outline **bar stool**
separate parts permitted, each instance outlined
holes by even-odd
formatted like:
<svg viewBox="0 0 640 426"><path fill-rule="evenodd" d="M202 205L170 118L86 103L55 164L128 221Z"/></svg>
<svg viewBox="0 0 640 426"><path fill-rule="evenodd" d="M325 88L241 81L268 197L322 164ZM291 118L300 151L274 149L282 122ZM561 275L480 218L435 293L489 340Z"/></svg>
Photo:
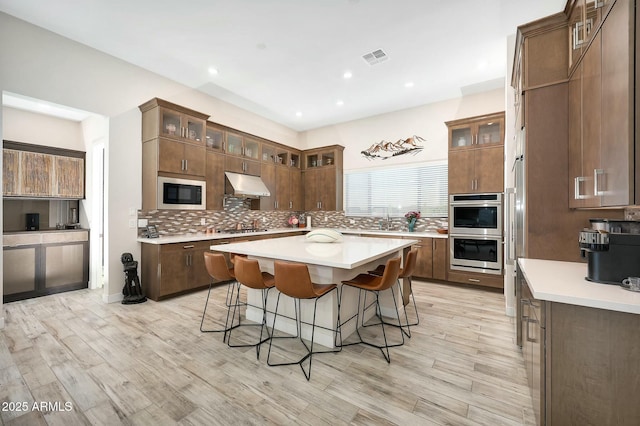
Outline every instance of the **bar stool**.
<svg viewBox="0 0 640 426"><path fill-rule="evenodd" d="M325 285L313 283L310 277L308 266L305 264L275 261L274 265L275 281L275 286L279 291L274 314L272 332L267 359L267 365L272 366L299 365L306 379L310 381L313 354L337 352L341 351L341 343L337 350L321 351L313 351L316 324L315 323L318 300L335 289L338 299L338 318L335 329L330 329L335 332L334 341L340 334L340 344L341 340L339 311L340 301L336 283ZM299 361L282 363L272 363L270 358L274 339L291 339L300 339L307 352ZM296 336L274 336L280 298L282 294L294 298L295 317L297 332ZM301 330L303 322L299 304L302 299L314 299L314 309L312 325L311 342L309 347L302 337ZM307 359L309 359L309 367L307 372L302 364ZM322 328L327 328L320 326L316 326Z"/></svg>
<svg viewBox="0 0 640 426"><path fill-rule="evenodd" d="M382 333L384 341L384 345L379 345L363 339L358 328L358 320L360 312L360 302L363 291L368 292L373 292L376 297L375 304L376 308L376 312L381 312L379 297L380 292L391 288L398 280L401 259L398 257L387 260L383 275L379 276L368 274L361 274L350 280L343 281L342 294L345 286L353 287L359 290L357 313L340 325L345 324L356 317L356 332L360 341L342 345L347 346L357 344L363 344L380 349L386 361L390 364L390 357L389 348L404 345L404 334L401 329L400 335L402 339L401 343L393 344L389 344L386 334L384 321L372 325L381 325ZM392 290L392 295L397 317L400 318L395 295ZM363 305L363 315L362 324L364 327L364 315L368 307ZM370 306L374 305L373 302Z"/></svg>
<svg viewBox="0 0 640 426"><path fill-rule="evenodd" d="M233 290L237 284L233 268L228 268L226 260L223 254L220 253L204 252L204 259L206 269L211 278L211 280L202 316L200 327L200 332L224 332L223 342L226 338L226 333L229 331L227 327L229 316L229 311L231 307L231 302L229 298L229 293L233 294ZM227 296L226 305L229 307L227 313L227 318L225 322L225 327L221 329L204 329L203 325L209 301L211 289L215 281L220 282L228 282L230 283L227 289Z"/></svg>
<svg viewBox="0 0 640 426"><path fill-rule="evenodd" d="M232 303L229 309L233 308L233 313L231 316L231 326L227 325L228 330L227 343L230 347L250 347L255 346L257 359L259 359L261 345L270 338L269 331L267 327L267 338L263 339L263 331L267 326L266 319L266 310L268 293L270 289L274 287L274 276L266 272L260 271L259 261L241 256L236 256L234 272L238 283L236 291L236 303ZM262 309L263 313L261 323L240 324L240 305L239 301L241 284L252 289L262 290ZM231 344L232 330L239 327L249 327L252 326L260 326L260 334L257 343L241 344ZM238 315L238 325L234 327L233 322L237 311ZM243 307L248 304L242 304Z"/></svg>
<svg viewBox="0 0 640 426"><path fill-rule="evenodd" d="M419 316L415 299L412 288L412 276L414 273L418 252L418 248L412 248L407 254L404 260L404 264L399 272L398 281L403 297L403 301L404 303L404 295L402 292L402 286L399 279L407 279L409 284L409 292L412 299L416 317L416 321L410 324L406 315L406 305L403 303L405 311L405 316L407 320L404 326L399 321L398 324L388 323L387 324L392 326L407 327L407 331L404 333L409 337L411 337L410 326L415 326L419 324ZM385 265L379 265L376 269L368 272L370 274L379 276L383 275L385 269Z"/></svg>

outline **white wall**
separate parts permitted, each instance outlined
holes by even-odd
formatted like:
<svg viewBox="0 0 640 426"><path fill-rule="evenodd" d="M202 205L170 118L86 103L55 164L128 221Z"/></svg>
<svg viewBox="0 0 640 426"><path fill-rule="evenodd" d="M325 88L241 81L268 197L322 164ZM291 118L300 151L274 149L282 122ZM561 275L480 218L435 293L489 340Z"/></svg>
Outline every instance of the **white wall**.
<svg viewBox="0 0 640 426"><path fill-rule="evenodd" d="M504 111L504 89L497 89L492 91L422 106L311 130L300 134L301 143L304 149L336 144L345 146L344 157L344 169L348 170L379 166L393 165L447 159L448 155L448 131L445 122L457 119L490 113ZM407 138L414 135L420 136L427 141L423 143L425 148L417 155L406 155L385 159L369 160L361 154L361 151L382 140L395 141Z"/></svg>
<svg viewBox="0 0 640 426"><path fill-rule="evenodd" d="M81 151L85 150L84 142L81 125L77 122L61 119L45 115L7 107L3 107L3 115L5 123L2 135L3 139L12 141Z"/></svg>
<svg viewBox="0 0 640 426"><path fill-rule="evenodd" d="M139 259L139 246L136 240L136 230L128 227L130 209L138 210L141 206L141 115L138 106L154 97L159 97L210 115L212 120L269 139L295 146L299 145L296 131L171 81L160 76L0 12L0 90L89 111L109 118L108 139L105 149L107 202L105 206L105 257L107 264L105 275L105 300L116 300L120 297L123 283L120 256L123 251L131 252Z"/></svg>

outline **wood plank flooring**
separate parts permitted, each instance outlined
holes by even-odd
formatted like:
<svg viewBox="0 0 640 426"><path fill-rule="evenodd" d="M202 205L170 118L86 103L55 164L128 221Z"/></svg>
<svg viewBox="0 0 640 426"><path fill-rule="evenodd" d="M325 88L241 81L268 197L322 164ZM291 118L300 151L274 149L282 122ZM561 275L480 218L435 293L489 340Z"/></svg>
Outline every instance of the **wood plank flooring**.
<svg viewBox="0 0 640 426"><path fill-rule="evenodd" d="M403 346L391 349L391 364L386 363L379 350L361 345L351 346L336 354L315 355L310 383L306 381L299 367L267 367L267 345L263 345L260 360L256 360L255 348L228 348L219 333L200 333L199 326L207 290L156 303L152 301L137 305L103 304L98 291L82 290L5 304L6 327L0 333L0 423L7 425L227 425L242 424L305 425L534 425L522 354L515 343L514 319L504 316L504 295L493 291L414 280L414 290L420 314L420 325L411 328L412 336ZM206 327L220 327L224 321L226 287L213 288ZM399 340L398 329L391 330Z"/></svg>

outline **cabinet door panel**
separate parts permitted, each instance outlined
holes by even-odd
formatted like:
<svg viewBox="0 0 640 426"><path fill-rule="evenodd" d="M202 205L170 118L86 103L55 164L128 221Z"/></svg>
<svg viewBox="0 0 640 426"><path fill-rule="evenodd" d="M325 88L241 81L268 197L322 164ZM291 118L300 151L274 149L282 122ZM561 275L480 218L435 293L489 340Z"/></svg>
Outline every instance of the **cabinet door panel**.
<svg viewBox="0 0 640 426"><path fill-rule="evenodd" d="M582 197L585 189L583 184L582 153L582 65L580 64L572 76L568 84L569 104L568 112L569 116L568 138L569 150L569 206L572 208L577 208L585 206Z"/></svg>
<svg viewBox="0 0 640 426"><path fill-rule="evenodd" d="M304 187L302 179L302 172L298 169L291 169L290 172L290 177L291 199L293 204L292 209L295 211L299 211L304 210Z"/></svg>
<svg viewBox="0 0 640 426"><path fill-rule="evenodd" d="M223 210L224 184L224 156L215 152L207 152L206 169L206 185L207 183L206 194L207 210Z"/></svg>
<svg viewBox="0 0 640 426"><path fill-rule="evenodd" d="M434 279L445 280L447 279L447 275L448 265L447 260L448 238L433 238L433 251L432 255L433 263L432 269L434 270L432 275Z"/></svg>
<svg viewBox="0 0 640 426"><path fill-rule="evenodd" d="M188 276L187 259L187 254L182 247L176 249L173 247L162 247L160 256L161 268L161 279L159 296L163 296L175 293L183 290Z"/></svg>
<svg viewBox="0 0 640 426"><path fill-rule="evenodd" d="M475 192L502 192L504 189L503 157L503 146L497 146L495 147L489 147L475 150L475 163L474 167L475 173L475 178L477 181Z"/></svg>
<svg viewBox="0 0 640 426"><path fill-rule="evenodd" d="M245 165L245 174L256 176L260 176L261 174L261 163L258 161L252 161L246 160L244 161Z"/></svg>
<svg viewBox="0 0 640 426"><path fill-rule="evenodd" d="M70 244L51 246L45 246L45 288L50 288L64 286L66 285L80 283L84 281L85 268L84 255L87 243Z"/></svg>
<svg viewBox="0 0 640 426"><path fill-rule="evenodd" d="M319 175L318 176L319 178L316 182L320 203L321 201L321 210L326 211L336 211L336 186L337 180L335 168L326 168L318 171Z"/></svg>
<svg viewBox="0 0 640 426"><path fill-rule="evenodd" d="M594 191L594 172L600 168L601 119L601 56L600 32L596 37L585 54L582 63L583 70L582 81L582 122L583 176L587 179L584 189L586 197L584 207L600 207L600 198Z"/></svg>
<svg viewBox="0 0 640 426"><path fill-rule="evenodd" d="M630 24L633 16L630 11L635 2L624 1L616 2L603 24L602 30L602 115L601 166L604 172L602 206L625 206L634 203L634 167L634 122L632 114L634 110L634 63L634 46Z"/></svg>
<svg viewBox="0 0 640 426"><path fill-rule="evenodd" d="M183 143L164 139L160 139L158 143L159 144L158 163L158 171L173 173L184 173L183 167L184 153L184 147Z"/></svg>
<svg viewBox="0 0 640 426"><path fill-rule="evenodd" d="M19 171L20 151L9 149L3 149L3 195L8 196L19 195Z"/></svg>
<svg viewBox="0 0 640 426"><path fill-rule="evenodd" d="M289 169L284 167L276 167L275 185L276 191L277 210L290 210L292 206L291 191L291 182Z"/></svg>
<svg viewBox="0 0 640 426"><path fill-rule="evenodd" d="M40 256L38 256L38 247L26 247L13 249L5 248L3 251L3 260L4 264L3 275L3 295L32 291L36 290L38 260Z"/></svg>
<svg viewBox="0 0 640 426"><path fill-rule="evenodd" d="M455 151L449 151L449 166L448 177L449 193L465 193L472 192L472 182L474 178L474 150L457 150Z"/></svg>
<svg viewBox="0 0 640 426"><path fill-rule="evenodd" d="M187 285L185 289L198 288L207 285L210 281L210 277L206 269L204 258L204 253L209 251L210 242L208 241L195 243L195 247L192 251L190 264L191 272Z"/></svg>
<svg viewBox="0 0 640 426"><path fill-rule="evenodd" d="M84 199L84 159L80 158L76 158L59 156L55 156L56 195L59 197Z"/></svg>
<svg viewBox="0 0 640 426"><path fill-rule="evenodd" d="M418 250L414 275L417 277L426 278L433 278L433 263L432 240L431 238L420 239L420 242L412 247Z"/></svg>
<svg viewBox="0 0 640 426"><path fill-rule="evenodd" d="M203 146L197 146L189 144L184 144L184 150L185 170L183 173L196 176L205 176L206 164L206 148Z"/></svg>
<svg viewBox="0 0 640 426"><path fill-rule="evenodd" d="M315 211L319 210L318 197L318 189L316 185L316 177L319 171L315 170L308 170L303 173L304 189L305 196L304 200L305 211Z"/></svg>
<svg viewBox="0 0 640 426"><path fill-rule="evenodd" d="M22 195L40 196L53 196L53 183L51 178L53 169L53 155L30 152L21 152L21 191Z"/></svg>

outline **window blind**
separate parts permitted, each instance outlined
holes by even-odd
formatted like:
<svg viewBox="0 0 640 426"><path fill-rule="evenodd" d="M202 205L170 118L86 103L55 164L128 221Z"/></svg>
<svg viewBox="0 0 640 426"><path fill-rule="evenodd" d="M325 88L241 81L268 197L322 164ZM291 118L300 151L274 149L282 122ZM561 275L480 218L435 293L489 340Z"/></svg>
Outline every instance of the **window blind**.
<svg viewBox="0 0 640 426"><path fill-rule="evenodd" d="M446 217L448 213L448 170L446 162L435 162L424 164L381 169L345 171L345 216L380 216L401 217L409 211L420 211L423 217Z"/></svg>

